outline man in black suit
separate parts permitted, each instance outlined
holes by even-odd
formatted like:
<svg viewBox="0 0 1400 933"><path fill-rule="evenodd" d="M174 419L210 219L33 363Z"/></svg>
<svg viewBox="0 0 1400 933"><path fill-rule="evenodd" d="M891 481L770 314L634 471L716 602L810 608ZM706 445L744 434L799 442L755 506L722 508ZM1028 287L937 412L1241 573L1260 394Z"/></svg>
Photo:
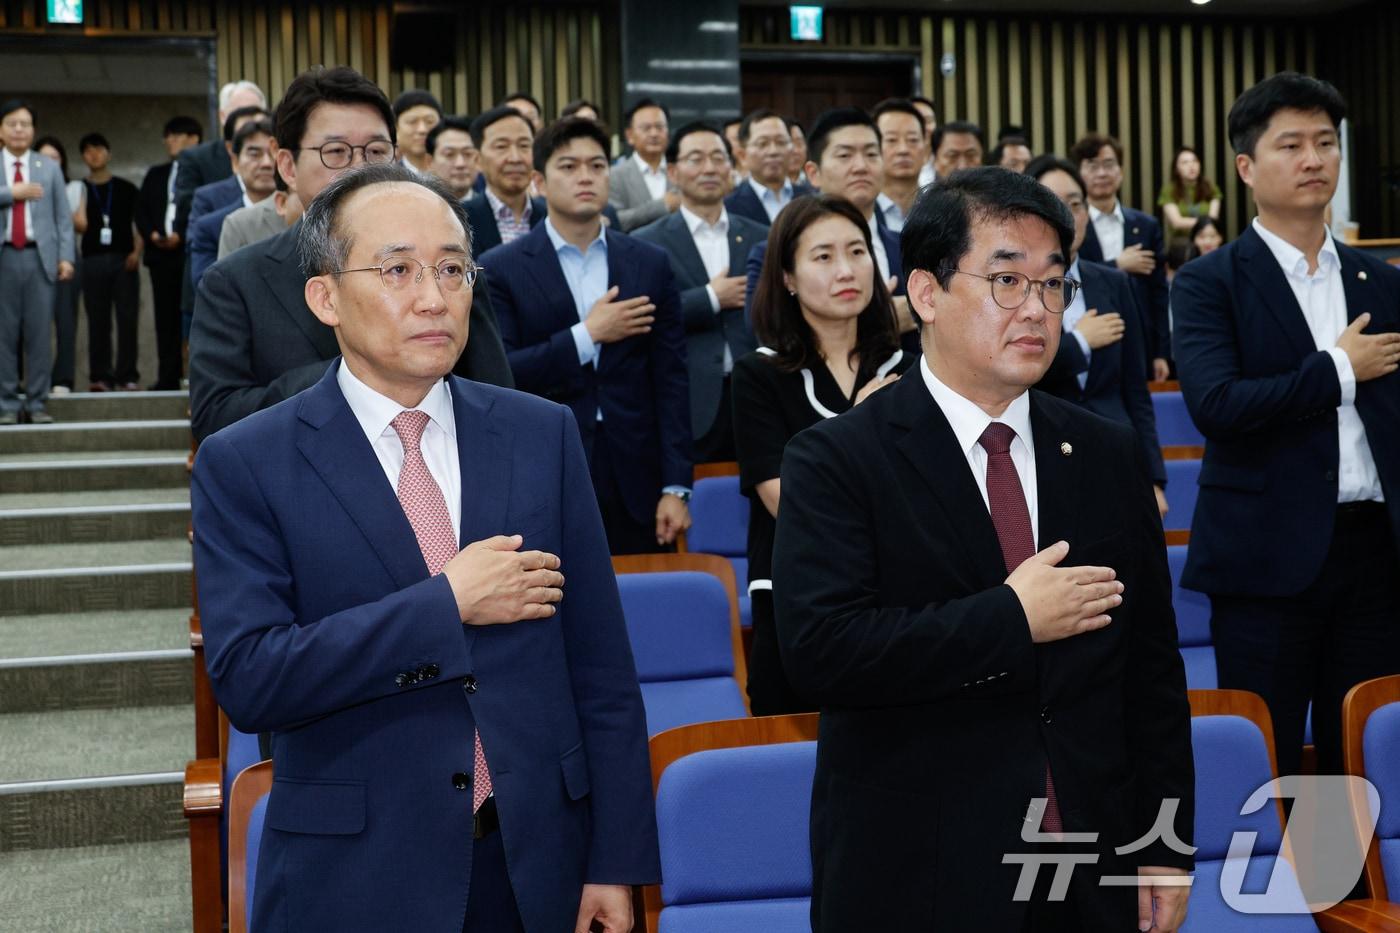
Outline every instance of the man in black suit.
<svg viewBox="0 0 1400 933"><path fill-rule="evenodd" d="M745 262L750 248L767 237L767 226L727 211L723 198L726 174L733 168L729 145L718 128L705 122L685 125L672 136L666 156L669 179L681 192L680 210L632 233L667 250L678 287L687 336L691 422L697 462L730 461L736 459L729 376L735 360L756 348L755 338L744 318Z"/></svg>
<svg viewBox="0 0 1400 933"><path fill-rule="evenodd" d="M693 469L685 338L679 296L666 254L658 247L603 225L601 211L608 198L608 139L596 122L574 116L549 125L535 140L533 180L549 202L549 217L526 236L484 254L479 262L490 271L493 303L517 386L571 407L578 422L611 551L615 554L650 552L670 544L690 523L688 504Z"/></svg>
<svg viewBox="0 0 1400 933"><path fill-rule="evenodd" d="M471 124L471 137L477 149L486 186L482 197L474 198L466 203L474 247L478 256L503 243L511 242L535 228L547 214L546 199L530 195L531 163L535 131L527 118L512 106L499 106L477 117Z"/></svg>
<svg viewBox="0 0 1400 933"><path fill-rule="evenodd" d="M1338 128L1346 105L1332 84L1285 71L1241 94L1228 116L1238 175L1252 191L1259 215L1236 241L1183 267L1172 288L1178 370L1186 405L1207 440L1183 585L1211 595L1212 627L1220 686L1255 691L1269 702L1281 774L1298 772L1309 701L1320 773L1340 771L1340 707L1348 688L1363 680L1400 672L1400 564L1396 544L1400 529L1400 333L1400 270L1333 240L1323 221L1342 167Z"/></svg>
<svg viewBox="0 0 1400 933"><path fill-rule="evenodd" d="M1147 338L1146 349L1150 379L1163 380L1169 378L1171 345L1168 284L1166 278L1165 247L1160 224L1150 214L1122 205L1118 196L1123 180L1123 147L1115 137L1092 133L1077 142L1070 152L1071 160L1077 162L1089 192L1090 220L1080 255L1087 260L1111 265L1131 275Z"/></svg>
<svg viewBox="0 0 1400 933"><path fill-rule="evenodd" d="M197 440L315 384L339 352L334 332L313 316L304 299L305 276L297 252L298 224L286 231L239 251L210 268L201 281L190 339L190 380L192 428ZM277 171L305 206L335 177L353 164L390 162L395 158L393 114L382 90L353 69L317 67L297 77L288 88L274 118ZM454 372L471 379L507 386L512 382L485 286L479 279L473 289L468 346Z"/></svg>
<svg viewBox="0 0 1400 933"><path fill-rule="evenodd" d="M811 819L813 930L1066 931L1176 930L1184 918L1194 811L1190 724L1161 527L1139 444L1131 431L1034 389L1057 350L1061 314L1074 295L1064 276L1073 236L1071 217L1056 196L1031 178L998 168L977 168L944 179L921 194L903 230L911 302L921 321L924 357L919 367L851 411L800 433L785 450L772 586L780 647L793 687L822 704ZM1030 903L1013 898L1021 867L1002 858L1029 853L1093 853L1098 860L1074 866L1066 900L1051 900L1048 871L1039 870ZM1139 889L1099 884L1104 876L1140 876ZM1093 835L1090 840L1057 840L1060 833ZM1153 829L1164 812L1168 833Z"/></svg>
<svg viewBox="0 0 1400 933"><path fill-rule="evenodd" d="M748 113L739 124L738 133L746 176L723 201L729 215L743 217L766 226L771 224L778 214L794 197L813 191L805 181L793 182L788 175L788 161L793 145L787 122L782 116L769 109L760 109Z"/></svg>
<svg viewBox="0 0 1400 933"><path fill-rule="evenodd" d="M175 190L177 207L174 232L184 237L187 229L194 193L201 186L232 176L232 162L228 147L236 128L228 124L230 116L236 111L246 107L257 107L266 112L267 103L265 95L257 85L250 81L229 82L221 88L219 96L218 120L223 132L221 136L184 150L177 160Z"/></svg>
<svg viewBox="0 0 1400 933"><path fill-rule="evenodd" d="M192 117L176 116L164 126L163 140L171 160L149 169L143 180L138 198L135 223L146 245L143 259L151 277L158 360L158 377L151 390L179 390L183 373L180 303L185 254L184 242L175 231L176 197L173 175L177 159L182 152L200 143L203 127Z"/></svg>

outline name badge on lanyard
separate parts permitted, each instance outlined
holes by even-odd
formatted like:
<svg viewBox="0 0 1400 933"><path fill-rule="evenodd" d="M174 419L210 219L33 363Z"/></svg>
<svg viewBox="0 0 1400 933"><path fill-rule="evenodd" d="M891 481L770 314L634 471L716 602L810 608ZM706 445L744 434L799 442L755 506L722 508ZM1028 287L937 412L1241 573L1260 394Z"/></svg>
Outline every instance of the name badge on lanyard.
<svg viewBox="0 0 1400 933"><path fill-rule="evenodd" d="M113 191L115 187L114 181L109 181L107 185L106 202L105 209L102 213L102 227L99 232L99 243L103 246L111 246L113 242L113 231L111 227L111 218ZM96 186L89 181L89 185L95 197L97 193Z"/></svg>

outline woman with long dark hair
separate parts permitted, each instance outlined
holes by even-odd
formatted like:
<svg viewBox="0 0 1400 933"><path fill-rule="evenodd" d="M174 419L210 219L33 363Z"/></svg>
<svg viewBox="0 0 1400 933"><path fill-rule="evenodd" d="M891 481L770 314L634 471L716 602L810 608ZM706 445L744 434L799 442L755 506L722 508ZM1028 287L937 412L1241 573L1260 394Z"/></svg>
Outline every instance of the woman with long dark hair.
<svg viewBox="0 0 1400 933"><path fill-rule="evenodd" d="M875 269L869 226L856 207L840 196L818 195L796 198L779 215L770 232L765 263L752 304L753 326L761 348L735 362L732 379L736 447L742 488L751 501L748 549L753 628L748 690L753 714L766 715L814 710L815 705L794 692L782 670L774 627L771 574L772 549L779 505L781 454L789 439L808 426L851 409L912 366L917 358L900 350L895 312L888 290Z"/></svg>
<svg viewBox="0 0 1400 933"><path fill-rule="evenodd" d="M1197 151L1189 146L1180 146L1173 157L1171 177L1159 193L1158 202L1162 212L1169 256L1175 261L1170 264L1175 268L1180 265L1190 244L1190 232L1197 219L1204 216L1219 219L1221 207L1221 193L1218 187L1204 176L1202 159Z"/></svg>

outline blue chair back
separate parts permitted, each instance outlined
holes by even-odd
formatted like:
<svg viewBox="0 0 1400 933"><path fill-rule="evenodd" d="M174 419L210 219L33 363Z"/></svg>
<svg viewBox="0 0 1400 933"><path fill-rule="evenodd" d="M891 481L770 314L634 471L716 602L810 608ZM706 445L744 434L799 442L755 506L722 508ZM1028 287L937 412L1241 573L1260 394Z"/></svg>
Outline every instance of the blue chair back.
<svg viewBox="0 0 1400 933"><path fill-rule="evenodd" d="M747 713L739 683L735 678L735 653L728 595L724 585L712 574L696 572L619 573L617 582L646 711L649 735L688 723L745 717Z"/></svg>
<svg viewBox="0 0 1400 933"><path fill-rule="evenodd" d="M273 778L272 761L264 761L247 768L236 776L225 808L229 818L228 907L229 933L245 933L252 929L252 911L255 898L257 866L268 798Z"/></svg>
<svg viewBox="0 0 1400 933"><path fill-rule="evenodd" d="M1400 702L1392 702L1376 708L1367 719L1363 734L1363 747L1365 763L1365 777L1375 785L1382 803L1376 830L1376 843L1388 894L1392 899L1400 893L1400 756L1395 751L1400 748Z"/></svg>
<svg viewBox="0 0 1400 933"><path fill-rule="evenodd" d="M698 933L719 930L762 930L766 933L807 933L810 929L811 872L808 827L816 744L810 741L700 751L680 758L665 768L658 785L656 805L663 877L660 933Z"/></svg>
<svg viewBox="0 0 1400 933"><path fill-rule="evenodd" d="M1169 508L1163 519L1164 528L1170 530L1189 530L1196 504L1198 493L1198 481L1202 461L1194 459L1182 460L1167 459L1165 463L1167 482L1166 492Z"/></svg>
<svg viewBox="0 0 1400 933"><path fill-rule="evenodd" d="M1218 685L1217 672L1210 627L1211 610L1209 599L1205 594L1181 588L1180 581L1187 554L1187 545L1167 546L1168 561L1172 582L1172 603L1176 618L1180 650L1185 667L1188 689L1215 689Z"/></svg>
<svg viewBox="0 0 1400 933"><path fill-rule="evenodd" d="M1163 446L1204 446L1205 442L1204 437L1194 424L1187 409L1181 391L1151 393L1159 442Z"/></svg>
<svg viewBox="0 0 1400 933"><path fill-rule="evenodd" d="M751 616L748 581L747 538L751 500L741 493L738 476L704 477L695 483L690 508L693 524L686 534L686 549L691 552L717 554L729 559L734 568L742 626L746 628L751 626Z"/></svg>

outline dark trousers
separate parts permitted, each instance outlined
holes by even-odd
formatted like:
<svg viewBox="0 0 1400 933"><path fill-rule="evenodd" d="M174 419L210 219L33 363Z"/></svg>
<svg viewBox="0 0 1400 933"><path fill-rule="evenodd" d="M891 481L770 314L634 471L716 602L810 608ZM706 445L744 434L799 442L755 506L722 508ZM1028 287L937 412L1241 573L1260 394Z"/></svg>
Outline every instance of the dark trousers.
<svg viewBox="0 0 1400 933"><path fill-rule="evenodd" d="M663 549L656 542L654 513L641 521L629 511L614 464L614 458L609 448L604 422L597 422L592 447L591 474L610 551L614 555L658 552Z"/></svg>
<svg viewBox="0 0 1400 933"><path fill-rule="evenodd" d="M139 304L139 272L125 270L125 256L118 254L98 254L83 257L83 295L89 326L89 381L118 385L136 382L139 378L137 367L137 335ZM116 363L113 367L111 332L114 309L117 334Z"/></svg>
<svg viewBox="0 0 1400 933"><path fill-rule="evenodd" d="M81 272L82 267L80 257L75 263L75 275L66 281L56 281L55 287L54 330L56 339L51 384L64 386L70 389L74 388L75 378L75 360L78 304L82 286Z"/></svg>
<svg viewBox="0 0 1400 933"><path fill-rule="evenodd" d="M155 388L166 390L179 390L182 376L181 295L183 268L183 250L162 257L148 266L151 280L158 361L158 373Z"/></svg>
<svg viewBox="0 0 1400 933"><path fill-rule="evenodd" d="M1340 506L1328 552L1318 577L1297 596L1278 598L1212 596L1212 630L1220 687L1253 691L1265 698L1271 713L1280 774L1297 774L1299 769L1309 702L1312 706L1313 737L1320 773L1341 773L1341 703L1349 688L1362 681L1400 672L1400 559L1385 507L1377 502Z"/></svg>
<svg viewBox="0 0 1400 933"><path fill-rule="evenodd" d="M38 248L17 249L0 245L0 412L15 413L20 411L19 382L22 349L25 374L25 393L24 408L31 412L42 411L50 389L52 324L54 303L54 284L44 272Z"/></svg>
<svg viewBox="0 0 1400 933"><path fill-rule="evenodd" d="M703 435L695 439L695 462L700 463L733 461L737 459L734 437L731 388L731 378L727 373L723 378L719 406L712 424Z"/></svg>
<svg viewBox="0 0 1400 933"><path fill-rule="evenodd" d="M462 933L525 933L508 875L501 834L494 831L474 841L470 885Z"/></svg>

